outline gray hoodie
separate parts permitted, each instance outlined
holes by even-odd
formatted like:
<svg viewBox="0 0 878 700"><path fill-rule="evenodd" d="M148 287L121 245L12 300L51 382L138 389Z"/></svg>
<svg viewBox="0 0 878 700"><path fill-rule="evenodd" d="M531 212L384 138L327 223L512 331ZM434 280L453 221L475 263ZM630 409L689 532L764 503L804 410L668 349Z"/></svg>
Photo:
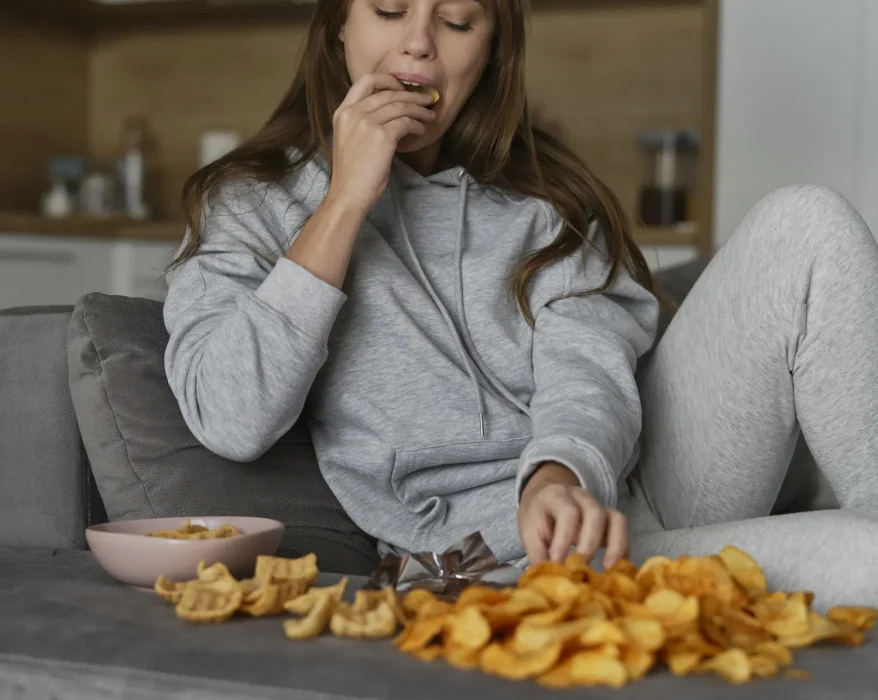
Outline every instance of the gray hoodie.
<svg viewBox="0 0 878 700"><path fill-rule="evenodd" d="M481 187L459 167L424 178L398 159L393 164L391 182L361 228L341 291L282 256L326 193L329 182L325 161L319 156L278 185L238 184L225 187L207 208L203 242L197 255L169 274L164 316L170 339L165 358L167 376L191 431L211 451L240 463L258 459L302 417L309 428L322 474L352 519L389 551L441 550L477 530L502 562L524 556L515 516L522 483L542 461L557 461L573 469L583 486L607 507L616 504L617 488L636 462L642 411L633 372L638 358L653 345L658 316L657 300L626 274L604 295L569 296L602 285L608 272L602 238L593 226L586 256L577 254L542 269L532 280L527 296L537 324L533 333L508 291L509 276L523 255L551 243L562 227L558 214L544 202Z"/></svg>

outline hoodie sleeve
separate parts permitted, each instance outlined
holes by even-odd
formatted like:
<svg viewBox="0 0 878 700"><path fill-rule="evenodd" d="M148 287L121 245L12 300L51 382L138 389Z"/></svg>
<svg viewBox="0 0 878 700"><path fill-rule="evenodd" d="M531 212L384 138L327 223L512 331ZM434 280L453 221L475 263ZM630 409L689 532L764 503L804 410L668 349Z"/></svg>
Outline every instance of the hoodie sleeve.
<svg viewBox="0 0 878 700"><path fill-rule="evenodd" d="M520 498L526 480L542 462L551 461L563 464L574 472L585 489L606 507L616 507L617 484L632 456L641 428L641 405L634 375L637 359L650 348L655 338L658 315L658 302L654 296L622 270L615 284L606 293L587 296L569 296L575 293L597 288L604 284L609 268L603 236L593 226L588 239L594 244L562 261L565 294L535 310L535 330L532 357L535 387L530 407L533 424L533 439L522 453L516 484L516 498ZM556 236L561 226L560 217L550 210L550 228Z"/></svg>
<svg viewBox="0 0 878 700"><path fill-rule="evenodd" d="M291 428L298 419L315 376L327 358L327 338L346 295L283 256L308 215L304 206L278 187L238 185L223 189L213 197L205 218L202 242L195 256L170 272L163 319L170 336L165 355L165 371L186 423L198 441L217 454L240 463L257 459Z"/></svg>

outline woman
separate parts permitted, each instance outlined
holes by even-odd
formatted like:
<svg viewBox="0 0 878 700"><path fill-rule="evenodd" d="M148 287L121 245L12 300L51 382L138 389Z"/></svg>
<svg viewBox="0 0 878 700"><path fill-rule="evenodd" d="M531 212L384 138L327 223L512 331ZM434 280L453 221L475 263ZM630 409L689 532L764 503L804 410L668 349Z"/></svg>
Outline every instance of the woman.
<svg viewBox="0 0 878 700"><path fill-rule="evenodd" d="M220 455L245 463L264 453L304 414L325 479L354 521L379 541L381 552L439 550L478 530L501 561L561 559L574 547L590 558L604 546L606 567L627 554L629 529L689 527L770 514L800 428L844 508L875 511L878 475L872 463L876 448L878 333L870 301L878 282L878 250L863 221L841 197L819 187L779 190L757 205L707 271L634 381L639 361L654 344L659 308L653 283L617 200L564 145L530 124L524 86L524 0L319 0L296 81L263 130L241 148L195 174L185 188L190 233L168 278L166 371L188 425L201 442Z"/></svg>

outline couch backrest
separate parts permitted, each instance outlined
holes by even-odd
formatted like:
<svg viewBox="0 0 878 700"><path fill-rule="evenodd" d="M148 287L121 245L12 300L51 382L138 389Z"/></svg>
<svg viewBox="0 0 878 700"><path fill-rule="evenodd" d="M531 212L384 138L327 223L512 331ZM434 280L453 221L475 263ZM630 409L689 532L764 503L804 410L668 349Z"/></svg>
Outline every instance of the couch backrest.
<svg viewBox="0 0 878 700"><path fill-rule="evenodd" d="M93 486L69 392L66 356L67 334L72 307L30 307L0 311L0 546L83 547L85 527L102 508Z"/></svg>

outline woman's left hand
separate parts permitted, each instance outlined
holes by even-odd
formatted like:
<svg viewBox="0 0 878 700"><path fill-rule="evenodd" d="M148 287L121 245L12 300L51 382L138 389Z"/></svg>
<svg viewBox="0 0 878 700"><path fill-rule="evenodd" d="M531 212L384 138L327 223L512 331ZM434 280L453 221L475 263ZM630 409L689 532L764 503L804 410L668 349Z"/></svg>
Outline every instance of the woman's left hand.
<svg viewBox="0 0 878 700"><path fill-rule="evenodd" d="M603 507L587 490L581 487L575 474L563 464L548 462L541 465L528 481L522 493L518 514L519 529L530 563L535 564L548 559L562 563L573 547L590 562L600 547L607 547L603 564L605 569L628 555L627 518L617 510Z"/></svg>

